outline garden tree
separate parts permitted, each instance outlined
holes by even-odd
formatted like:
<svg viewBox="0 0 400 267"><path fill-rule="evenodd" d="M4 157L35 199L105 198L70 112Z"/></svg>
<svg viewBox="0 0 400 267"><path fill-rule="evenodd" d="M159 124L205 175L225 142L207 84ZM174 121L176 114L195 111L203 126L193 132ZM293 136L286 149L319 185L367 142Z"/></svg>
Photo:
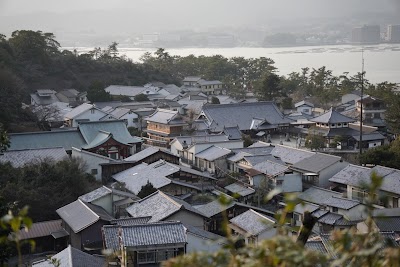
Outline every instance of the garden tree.
<svg viewBox="0 0 400 267"><path fill-rule="evenodd" d="M93 81L88 88L87 95L87 97L90 101L95 102L103 102L110 101L113 99L112 98L109 93L104 90L105 88L105 86L103 82L96 80L97 81Z"/></svg>
<svg viewBox="0 0 400 267"><path fill-rule="evenodd" d="M390 145L385 145L366 150L361 156L361 160L362 164L366 164L379 165L394 168L400 169L400 138L395 139Z"/></svg>
<svg viewBox="0 0 400 267"><path fill-rule="evenodd" d="M214 96L212 96L211 99L211 104L220 104L220 102L219 98L218 98Z"/></svg>
<svg viewBox="0 0 400 267"><path fill-rule="evenodd" d="M254 143L251 137L251 136L243 134L242 136L243 144L244 147L247 147L253 144Z"/></svg>
<svg viewBox="0 0 400 267"><path fill-rule="evenodd" d="M141 94L135 95L134 98L135 101L140 102L149 101L149 100L148 96L142 93Z"/></svg>
<svg viewBox="0 0 400 267"><path fill-rule="evenodd" d="M276 222L277 236L258 243L246 245L240 242L240 236L232 236L231 232L228 227L228 214L223 214L223 227L226 231L227 239L224 246L219 251L190 253L170 259L163 265L167 267L181 267L186 266L201 267L205 266L216 267L231 266L229 267L250 266L292 267L303 266L338 266L361 267L399 266L400 258L400 248L395 244L383 238L374 225L372 218L374 204L378 202L378 193L383 181L381 177L372 172L370 184L362 186L368 194L365 202L367 218L365 222L367 229L365 233L357 232L353 229L341 230L334 230L331 235L332 242L327 253L322 253L316 250L307 248L305 244L311 233L316 220L306 212L298 237L289 234L292 230L289 223L290 219L287 215L293 212L296 205L302 203L295 194L286 194L284 197L285 207L276 213ZM219 200L221 206L228 206L232 200L222 196ZM275 189L268 194L267 200L282 192Z"/></svg>
<svg viewBox="0 0 400 267"><path fill-rule="evenodd" d="M138 197L142 199L155 192L158 191L153 185L153 184L148 181L147 182L147 183L141 187L141 189L137 195Z"/></svg>
<svg viewBox="0 0 400 267"><path fill-rule="evenodd" d="M282 96L282 93L280 83L280 77L277 75L273 73L265 73L263 77L259 82L256 88L255 87L256 91L257 99L261 101L273 101L278 97Z"/></svg>
<svg viewBox="0 0 400 267"><path fill-rule="evenodd" d="M5 151L9 148L10 144L7 133L3 128L3 126L0 122L0 154ZM1 205L0 207L1 209Z"/></svg>
<svg viewBox="0 0 400 267"><path fill-rule="evenodd" d="M37 221L51 220L57 218L56 209L76 200L80 196L90 191L99 185L91 175L85 173L83 163L75 159L56 162L46 159L33 164L27 165L21 168L14 168L9 164L0 164L0 194L4 199L6 203L18 203L19 208L29 204L31 218Z"/></svg>
<svg viewBox="0 0 400 267"><path fill-rule="evenodd" d="M311 149L312 150L318 150L325 147L325 138L320 134L316 133L315 128L311 127L308 132L308 135L306 136L305 145L306 147Z"/></svg>
<svg viewBox="0 0 400 267"><path fill-rule="evenodd" d="M293 103L292 98L288 97L286 97L282 100L281 105L281 107L284 109L292 109L294 107Z"/></svg>

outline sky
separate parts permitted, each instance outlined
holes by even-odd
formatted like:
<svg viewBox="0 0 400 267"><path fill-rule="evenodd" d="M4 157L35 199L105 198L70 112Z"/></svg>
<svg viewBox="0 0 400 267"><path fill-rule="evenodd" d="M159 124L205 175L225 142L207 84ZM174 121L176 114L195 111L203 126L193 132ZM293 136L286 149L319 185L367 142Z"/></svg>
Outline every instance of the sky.
<svg viewBox="0 0 400 267"><path fill-rule="evenodd" d="M157 31L191 29L205 29L215 27L233 27L248 26L257 27L295 23L299 20L327 19L332 18L351 18L360 14L379 13L392 15L397 13L400 18L400 0L262 0L67 0L0 0L0 32L10 33L11 30L33 28L49 31L74 31L113 32Z"/></svg>

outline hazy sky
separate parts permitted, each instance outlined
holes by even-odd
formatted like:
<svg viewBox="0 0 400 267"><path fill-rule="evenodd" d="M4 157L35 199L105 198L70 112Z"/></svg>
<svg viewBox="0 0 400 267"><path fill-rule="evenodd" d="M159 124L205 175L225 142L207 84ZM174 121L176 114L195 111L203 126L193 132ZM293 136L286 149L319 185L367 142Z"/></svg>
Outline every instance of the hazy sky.
<svg viewBox="0 0 400 267"><path fill-rule="evenodd" d="M156 31L217 27L258 26L271 24L292 23L299 19L307 19L341 17L350 18L358 14L377 13L387 13L392 15L397 12L400 18L400 0L263 0L0 0L0 32L8 33L10 31L18 29L38 29L50 31L79 31L92 30L96 32L139 31Z"/></svg>

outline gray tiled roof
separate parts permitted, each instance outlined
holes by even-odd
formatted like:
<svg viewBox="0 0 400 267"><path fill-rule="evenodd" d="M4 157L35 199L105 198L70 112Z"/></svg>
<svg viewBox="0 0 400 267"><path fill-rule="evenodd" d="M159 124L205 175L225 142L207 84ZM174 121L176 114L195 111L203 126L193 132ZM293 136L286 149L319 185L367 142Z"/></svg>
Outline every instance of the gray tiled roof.
<svg viewBox="0 0 400 267"><path fill-rule="evenodd" d="M121 237L123 244L123 246L128 247L156 246L159 245L182 244L187 243L186 230L182 223L178 222L162 222L164 223L148 224L121 227L122 232Z"/></svg>
<svg viewBox="0 0 400 267"><path fill-rule="evenodd" d="M174 111L165 109L157 109L153 114L145 118L146 121L154 122L158 123L167 124L186 124L180 117L178 111Z"/></svg>
<svg viewBox="0 0 400 267"><path fill-rule="evenodd" d="M385 139L385 136L384 136L378 132L373 132L371 133L363 133L362 136L363 141L381 140ZM357 141L359 141L360 140L360 136L358 135L353 135L352 137Z"/></svg>
<svg viewBox="0 0 400 267"><path fill-rule="evenodd" d="M60 262L60 267L83 267L81 266L90 267L95 267L104 266L106 262L104 258L97 257L83 252L77 249L72 247L69 245L68 247L50 258L55 259ZM31 266L40 267L46 267L55 266L48 260L43 260L34 264Z"/></svg>
<svg viewBox="0 0 400 267"><path fill-rule="evenodd" d="M120 250L119 235L119 233L120 225L105 225L102 227L103 239L105 249L109 249L115 251L116 251Z"/></svg>
<svg viewBox="0 0 400 267"><path fill-rule="evenodd" d="M35 238L49 236L53 233L55 232L62 231L63 229L61 225L62 220L53 220L49 221L46 221L33 223L29 229L29 231L25 231L25 229L19 231L19 232L18 236L20 240L30 239Z"/></svg>
<svg viewBox="0 0 400 267"><path fill-rule="evenodd" d="M196 154L196 157L202 159L204 159L208 161L213 161L224 156L226 156L230 154L231 152L231 150L224 148L222 148L214 145Z"/></svg>
<svg viewBox="0 0 400 267"><path fill-rule="evenodd" d="M241 184L237 183L233 183L229 185L224 187L227 190L232 193L236 193L244 197L249 195L255 193L255 191L253 188L244 186Z"/></svg>
<svg viewBox="0 0 400 267"><path fill-rule="evenodd" d="M142 142L141 138L136 137L132 137L128 131L125 122L122 120L111 120L109 121L82 122L79 125L79 130L87 143L89 144L99 135L100 131L106 132L107 133L111 133L114 139L122 143L126 144Z"/></svg>
<svg viewBox="0 0 400 267"><path fill-rule="evenodd" d="M285 163L279 159L271 155L252 155L250 156L246 156L242 157L251 165L254 166L260 163L267 161L273 162L278 164L285 165Z"/></svg>
<svg viewBox="0 0 400 267"><path fill-rule="evenodd" d="M305 245L305 248L324 254L328 253L326 248L321 240L308 240Z"/></svg>
<svg viewBox="0 0 400 267"><path fill-rule="evenodd" d="M376 225L380 231L389 231L400 232L400 215L396 217L377 217L373 218L374 221Z"/></svg>
<svg viewBox="0 0 400 267"><path fill-rule="evenodd" d="M313 212L319 209L319 205L317 205L310 203L300 203L296 205L294 210L297 214L298 213L302 214L307 211L312 213Z"/></svg>
<svg viewBox="0 0 400 267"><path fill-rule="evenodd" d="M241 140L242 138L242 134L238 127L237 126L235 127L225 127L223 132L227 135L230 140Z"/></svg>
<svg viewBox="0 0 400 267"><path fill-rule="evenodd" d="M293 168L303 171L317 173L327 168L340 161L341 157L325 154L321 153L317 153L309 157L305 158L292 165L292 169Z"/></svg>
<svg viewBox="0 0 400 267"><path fill-rule="evenodd" d="M343 198L341 193L313 186L301 193L298 197L303 200L309 202L321 205L327 205L325 206L335 207L348 210L356 206L361 204L359 201Z"/></svg>
<svg viewBox="0 0 400 267"><path fill-rule="evenodd" d="M98 110L101 111L103 111L95 107L92 104L84 103L76 107L69 112L64 115L64 118L72 119L81 114L93 108ZM106 115L105 111L104 114Z"/></svg>
<svg viewBox="0 0 400 267"><path fill-rule="evenodd" d="M183 80L183 82L196 82L200 80L202 78L198 76L186 76Z"/></svg>
<svg viewBox="0 0 400 267"><path fill-rule="evenodd" d="M299 107L303 105L308 105L306 106L314 107L314 103L313 105L311 102L304 100L301 101L297 103L295 103L295 108Z"/></svg>
<svg viewBox="0 0 400 267"><path fill-rule="evenodd" d="M124 159L124 161L130 161L135 162L140 161L160 151L167 154L173 155L171 152L165 149L160 148L152 146L150 146L129 157Z"/></svg>
<svg viewBox="0 0 400 267"><path fill-rule="evenodd" d="M141 86L131 86L115 85L111 85L104 89L104 90L112 95L120 95L133 97L144 92L145 90L149 90L151 89Z"/></svg>
<svg viewBox="0 0 400 267"><path fill-rule="evenodd" d="M279 158L284 162L290 164L295 164L306 158L313 156L316 153L309 151L303 150L285 146L281 145L276 145L273 149L271 153L274 156Z"/></svg>
<svg viewBox="0 0 400 267"><path fill-rule="evenodd" d="M126 114L130 112L130 109L124 108L117 108L113 110L110 114L114 117L118 119L119 119Z"/></svg>
<svg viewBox="0 0 400 267"><path fill-rule="evenodd" d="M111 223L117 225L122 226L135 225L140 224L144 224L148 223L151 218L151 216L146 216L148 217L142 217L130 218L132 217L126 218L116 219L111 221Z"/></svg>
<svg viewBox="0 0 400 267"><path fill-rule="evenodd" d="M18 168L22 167L27 164L37 163L46 159L47 160L60 161L65 160L68 156L64 148L43 148L41 149L36 149L16 150L6 151L0 154L0 163L4 163L9 162L14 168Z"/></svg>
<svg viewBox="0 0 400 267"><path fill-rule="evenodd" d="M263 118L271 124L277 126L280 124L286 124L290 121L283 115L273 102L257 102L255 103L241 103L218 105L207 105L203 106L203 111L209 121L215 123L214 125L215 131L223 131L224 127L233 127L237 126L241 130L248 130L251 128L251 124L254 118Z"/></svg>
<svg viewBox="0 0 400 267"><path fill-rule="evenodd" d="M41 132L21 133L9 134L10 147L7 151L16 150L32 149L47 148L51 148L62 147L66 150L71 150L73 146L79 148L86 143L82 136L78 130L74 129L75 130L69 130L49 131Z"/></svg>
<svg viewBox="0 0 400 267"><path fill-rule="evenodd" d="M339 214L330 212L325 215L319 218L318 222L325 224L331 225L335 225L338 220L343 218L343 216Z"/></svg>
<svg viewBox="0 0 400 267"><path fill-rule="evenodd" d="M336 111L331 108L329 111L319 116L312 119L310 119L310 121L322 123L349 123L354 122L356 121L352 118L345 116L340 113Z"/></svg>
<svg viewBox="0 0 400 267"><path fill-rule="evenodd" d="M192 226L187 224L184 224L184 225L187 230L187 234L191 233L192 234L200 237L203 238L214 241L219 241L222 243L223 243L227 242L226 238L210 232L204 230L197 227Z"/></svg>
<svg viewBox="0 0 400 267"><path fill-rule="evenodd" d="M105 185L94 190L79 197L79 199L85 202L91 202L96 200L112 193L112 191L111 189L106 187Z"/></svg>
<svg viewBox="0 0 400 267"><path fill-rule="evenodd" d="M194 213L200 216L204 217L204 215L196 209L186 202L182 200L166 194L160 191L154 193L130 206L126 209L129 214L133 217L151 217L150 222L157 222L165 219L174 214L180 210L186 210L190 212Z"/></svg>
<svg viewBox="0 0 400 267"><path fill-rule="evenodd" d="M375 171L378 175L383 176L383 182L380 190L396 194L400 194L400 170L380 166L376 166L372 169L365 167L350 164L345 168L336 174L328 180L331 182L348 185L356 187L361 187L365 184L369 184L371 181L371 174Z"/></svg>
<svg viewBox="0 0 400 267"><path fill-rule="evenodd" d="M248 234L253 235L257 235L266 230L267 230L271 228L275 225L275 220L269 217L263 215L251 209L249 209L249 210L231 219L230 220L231 223L246 231Z"/></svg>
<svg viewBox="0 0 400 267"><path fill-rule="evenodd" d="M253 169L258 171L269 176L276 176L281 174L288 170L288 167L285 165L281 164L268 160L257 164L253 166Z"/></svg>
<svg viewBox="0 0 400 267"><path fill-rule="evenodd" d="M75 201L56 210L57 214L68 224L75 233L77 233L97 222L102 217L107 220L112 220L113 218L106 213L102 208L92 205L88 203L85 203L78 199ZM92 210L96 208L96 211Z"/></svg>

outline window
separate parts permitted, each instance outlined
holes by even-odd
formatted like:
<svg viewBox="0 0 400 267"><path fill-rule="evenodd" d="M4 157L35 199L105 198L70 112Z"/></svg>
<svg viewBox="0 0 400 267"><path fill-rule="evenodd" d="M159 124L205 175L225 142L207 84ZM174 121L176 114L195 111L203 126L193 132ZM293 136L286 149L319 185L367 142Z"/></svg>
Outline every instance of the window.
<svg viewBox="0 0 400 267"><path fill-rule="evenodd" d="M338 212L338 208L337 207L333 207L332 210L332 212Z"/></svg>
<svg viewBox="0 0 400 267"><path fill-rule="evenodd" d="M399 206L399 198L395 197L393 197L393 208L398 208Z"/></svg>
<svg viewBox="0 0 400 267"><path fill-rule="evenodd" d="M95 109L91 109L91 114L94 114L95 113Z"/></svg>
<svg viewBox="0 0 400 267"><path fill-rule="evenodd" d="M155 251L151 251L147 252L138 252L138 263L152 263L156 262Z"/></svg>
<svg viewBox="0 0 400 267"><path fill-rule="evenodd" d="M310 112L308 108L303 109L304 112L306 113Z"/></svg>
<svg viewBox="0 0 400 267"><path fill-rule="evenodd" d="M91 174L93 175L97 175L98 174L98 170L96 169L91 169Z"/></svg>

